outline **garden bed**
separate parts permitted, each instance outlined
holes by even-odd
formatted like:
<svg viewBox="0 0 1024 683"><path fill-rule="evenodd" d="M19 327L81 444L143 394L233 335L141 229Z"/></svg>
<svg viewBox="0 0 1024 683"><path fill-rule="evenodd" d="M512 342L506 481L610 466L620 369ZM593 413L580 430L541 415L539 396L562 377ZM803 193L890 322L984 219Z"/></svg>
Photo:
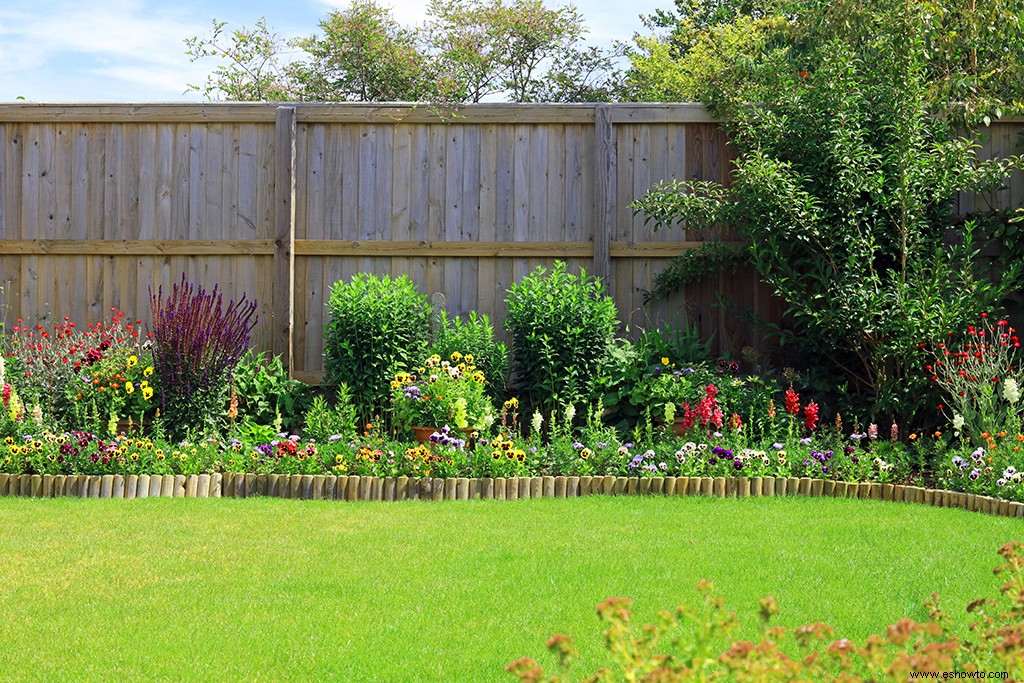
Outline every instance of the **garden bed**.
<svg viewBox="0 0 1024 683"><path fill-rule="evenodd" d="M16 475L0 474L0 496L106 498L172 497L176 498L265 497L312 500L380 501L565 498L592 495L670 495L726 498L796 496L853 498L912 503L968 510L1009 517L1024 517L1024 503L974 494L887 483L862 482L854 483L803 477L659 477L651 478L606 476L602 477L548 476L501 478L432 478L216 473L193 475Z"/></svg>

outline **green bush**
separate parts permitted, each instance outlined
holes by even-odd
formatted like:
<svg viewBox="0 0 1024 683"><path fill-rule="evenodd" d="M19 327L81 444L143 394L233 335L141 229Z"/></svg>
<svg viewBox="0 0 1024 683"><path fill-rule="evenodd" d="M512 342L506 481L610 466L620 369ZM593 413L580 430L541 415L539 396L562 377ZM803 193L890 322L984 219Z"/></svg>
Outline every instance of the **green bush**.
<svg viewBox="0 0 1024 683"><path fill-rule="evenodd" d="M512 368L518 392L529 400L532 408L550 410L561 404L591 401L602 366L612 347L617 323L617 311L611 298L604 295L604 288L599 279L587 276L584 269L579 276L568 273L565 262L558 262L550 271L541 266L507 291L508 312L505 325L511 336L513 355Z"/></svg>
<svg viewBox="0 0 1024 683"><path fill-rule="evenodd" d="M449 319L446 312L442 311L438 323L430 353L439 355L443 359L450 359L453 352L472 355L473 362L486 376L486 386L492 398L503 398L507 392L508 376L508 358L506 345L494 339L494 331L487 316L471 311L467 319L463 319L459 316Z"/></svg>
<svg viewBox="0 0 1024 683"><path fill-rule="evenodd" d="M305 416L305 428L302 434L307 438L322 442L329 441L340 436L345 439L352 439L356 436L359 424L356 410L351 399L351 393L347 386L343 384L338 389L333 406L323 396L315 396L311 406Z"/></svg>
<svg viewBox="0 0 1024 683"><path fill-rule="evenodd" d="M365 422L384 412L389 398L389 382L398 371L407 369L424 356L429 339L430 306L427 299L406 275L393 280L388 275L355 274L349 283L340 281L333 284L327 306L330 317L325 329L324 379L327 384L346 384L349 388L360 419Z"/></svg>
<svg viewBox="0 0 1024 683"><path fill-rule="evenodd" d="M235 367L233 374L233 388L237 403L237 420L249 419L261 425L272 425L280 418L282 428L292 432L296 431L301 424L302 413L309 407L312 398L308 385L298 380L289 378L280 356L268 357L265 352L254 353L250 348Z"/></svg>

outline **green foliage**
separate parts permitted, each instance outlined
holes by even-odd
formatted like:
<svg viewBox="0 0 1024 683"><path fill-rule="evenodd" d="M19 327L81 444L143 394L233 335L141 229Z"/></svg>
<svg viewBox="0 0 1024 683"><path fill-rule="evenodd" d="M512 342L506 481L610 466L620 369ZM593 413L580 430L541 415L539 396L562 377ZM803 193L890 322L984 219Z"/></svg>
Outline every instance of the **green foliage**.
<svg viewBox="0 0 1024 683"><path fill-rule="evenodd" d="M428 87L425 58L420 50L415 32L401 27L393 18L389 9L371 0L355 0L343 10L333 10L319 24L323 36L313 35L294 43L310 57L294 67L293 75L306 99L320 101L414 101L420 99Z"/></svg>
<svg viewBox="0 0 1024 683"><path fill-rule="evenodd" d="M647 406L653 408L655 419L661 419L664 403L672 403L677 407L687 394L681 386L698 380L687 372L686 383L677 374L689 369L698 369L709 359L713 336L706 340L702 339L697 325L684 320L679 326L666 323L654 329L641 331L635 344L623 339L616 339L603 365L597 388L603 406L609 410L609 417L623 428L631 428ZM667 368L671 369L666 376L656 376Z"/></svg>
<svg viewBox="0 0 1024 683"><path fill-rule="evenodd" d="M325 380L327 384L347 384L361 421L370 422L375 414L383 414L389 402L389 383L396 373L410 368L423 357L429 338L430 306L427 299L406 275L395 278L360 273L353 276L349 283L340 281L333 284L327 305L330 319L325 328L324 360Z"/></svg>
<svg viewBox="0 0 1024 683"><path fill-rule="evenodd" d="M457 316L450 319L445 311L441 311L430 352L438 355L443 359L448 359L456 352L473 357L473 363L483 372L487 379L486 385L492 398L501 399L506 395L508 382L508 353L506 345L494 338L494 331L487 315L481 315L472 310L466 319Z"/></svg>
<svg viewBox="0 0 1024 683"><path fill-rule="evenodd" d="M314 439L318 442L327 442L338 437L346 440L355 438L359 425L357 414L347 385L342 384L338 387L333 404L328 403L324 397L319 395L315 396L310 407L305 416L305 427L302 434L308 439Z"/></svg>
<svg viewBox="0 0 1024 683"><path fill-rule="evenodd" d="M280 420L282 428L296 432L301 425L302 415L312 400L309 386L300 381L290 378L280 356L269 356L264 352L255 353L250 348L240 360L233 371L233 389L238 402L237 409L237 418L241 420L250 419L257 423L267 425Z"/></svg>
<svg viewBox="0 0 1024 683"><path fill-rule="evenodd" d="M672 259L668 265L655 276L655 290L644 292L645 301L663 297L683 286L697 283L723 272L734 273L743 267L750 265L749 251L745 245L715 241L709 241L694 249L687 250Z"/></svg>
<svg viewBox="0 0 1024 683"><path fill-rule="evenodd" d="M511 336L513 359L512 367L518 392L529 400L531 406L548 411L562 404L592 401L601 366L612 348L617 321L617 313L613 300L604 294L604 288L599 279L587 276L585 269L578 275L568 273L565 262L558 262L550 271L541 266L509 288L507 300L508 310L505 325Z"/></svg>
<svg viewBox="0 0 1024 683"><path fill-rule="evenodd" d="M287 45L281 36L267 27L265 17L260 17L251 28L244 26L229 32L225 31L228 22L212 20L212 32L207 36L194 36L185 40L186 52L192 62L202 59L217 59L223 62L217 66L202 85L189 84L187 90L199 92L209 99L222 99L232 101L285 101L298 99L285 68L278 57Z"/></svg>
<svg viewBox="0 0 1024 683"><path fill-rule="evenodd" d="M614 59L621 51L585 44L586 29L582 15L572 6L549 8L540 0L431 0L423 27L404 27L394 19L391 9L371 0L355 0L344 9L332 10L319 24L321 33L285 42L260 19L253 27L226 32L224 22L214 21L212 35L185 40L191 60L214 59L221 61L203 86L189 86L213 99L246 100L385 101L422 101L440 104L475 102L499 94L512 101L599 101L609 99L614 85ZM284 58L288 50L301 54L295 59Z"/></svg>
<svg viewBox="0 0 1024 683"><path fill-rule="evenodd" d="M918 12L905 13L888 0L863 4L851 25L848 7L824 6L809 11L786 30L803 39L747 60L737 60L730 78L707 93L707 106L724 121L739 152L731 188L704 182L672 182L653 189L635 205L661 227L686 219L688 229L720 223L749 240L751 258L762 277L786 304L787 326L777 330L783 342L842 371L852 390L874 401L876 414L901 414L906 420L932 402L923 373L919 344L936 341L996 302L1019 283L1020 266L1009 267L995 284L976 276L972 224L965 225L953 241L948 238L954 223L949 202L958 192L992 188L1020 161L1017 157L979 162L975 144L957 135L949 120L928 113L927 46L921 33L928 17Z"/></svg>
<svg viewBox="0 0 1024 683"><path fill-rule="evenodd" d="M915 34L928 49L920 53L928 109L948 115L960 123L977 123L1024 110L1024 3L1020 0L976 0L969 3L923 0L892 2L883 6L851 0L824 4L806 0L677 0L675 12L660 10L645 21L650 33L636 36L628 53L631 63L625 88L632 99L651 101L708 101L718 88L743 89L746 102L762 102L763 82L747 79L742 67L774 53L799 53L808 48L813 51L837 36L844 40L868 36L863 45L872 50L870 38L880 13L888 19L915 17ZM792 69L811 71L797 60Z"/></svg>

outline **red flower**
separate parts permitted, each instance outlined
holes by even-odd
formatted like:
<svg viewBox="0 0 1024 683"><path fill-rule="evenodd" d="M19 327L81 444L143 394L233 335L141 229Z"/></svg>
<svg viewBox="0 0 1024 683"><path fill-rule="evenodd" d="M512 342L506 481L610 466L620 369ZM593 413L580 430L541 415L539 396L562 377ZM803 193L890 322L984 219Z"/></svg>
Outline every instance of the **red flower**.
<svg viewBox="0 0 1024 683"><path fill-rule="evenodd" d="M793 389L791 385L786 391L784 399L785 401L785 407L787 412L793 415L798 415L800 407L798 394Z"/></svg>
<svg viewBox="0 0 1024 683"><path fill-rule="evenodd" d="M804 408L805 420L805 425L809 430L813 430L816 428L819 416L818 405L812 401Z"/></svg>

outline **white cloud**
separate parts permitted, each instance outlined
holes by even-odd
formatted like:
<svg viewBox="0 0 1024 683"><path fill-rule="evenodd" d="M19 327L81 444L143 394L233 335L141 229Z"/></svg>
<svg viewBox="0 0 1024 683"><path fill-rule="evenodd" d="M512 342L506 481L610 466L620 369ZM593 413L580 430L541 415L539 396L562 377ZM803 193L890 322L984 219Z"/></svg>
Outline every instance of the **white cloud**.
<svg viewBox="0 0 1024 683"><path fill-rule="evenodd" d="M32 100L51 99L70 100L131 99L139 97L138 84L146 81L150 93L166 92L161 99L178 99L187 82L196 78L198 65L189 64L182 38L206 32L208 25L147 9L139 0L113 0L101 3L44 2L34 3L31 12L21 8L28 3L7 4L0 12L0 100L22 94ZM75 74L96 74L95 83L89 77L74 79ZM52 94L58 83L64 95ZM34 76L25 72L40 69Z"/></svg>

